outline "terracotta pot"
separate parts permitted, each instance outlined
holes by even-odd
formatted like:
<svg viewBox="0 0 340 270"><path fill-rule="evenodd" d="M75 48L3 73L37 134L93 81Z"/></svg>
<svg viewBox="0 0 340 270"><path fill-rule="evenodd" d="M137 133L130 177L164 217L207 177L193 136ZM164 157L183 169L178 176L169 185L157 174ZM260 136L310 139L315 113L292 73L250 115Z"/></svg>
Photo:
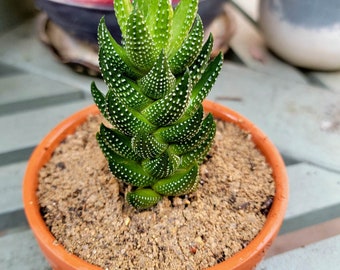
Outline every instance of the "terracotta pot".
<svg viewBox="0 0 340 270"><path fill-rule="evenodd" d="M84 122L89 114L99 114L98 110L96 106L92 105L69 117L54 128L42 141L35 149L29 161L23 183L23 198L25 213L29 224L35 236L42 251L54 270L100 269L69 253L61 245L57 244L55 239L47 227L40 213L40 209L36 192L38 185L38 173L40 169L50 158L55 149L65 138L68 134L74 133L77 127ZM263 228L255 238L250 242L248 246L227 260L210 268L210 270L227 269L241 269L248 270L253 268L262 258L276 236L282 223L287 205L288 199L288 181L284 163L279 153L275 147L270 141L256 126L239 114L227 108L210 101L205 101L204 106L205 110L213 113L214 117L230 122L235 123L243 129L251 133L254 142L265 157L272 168L276 187L276 192L272 206Z"/></svg>

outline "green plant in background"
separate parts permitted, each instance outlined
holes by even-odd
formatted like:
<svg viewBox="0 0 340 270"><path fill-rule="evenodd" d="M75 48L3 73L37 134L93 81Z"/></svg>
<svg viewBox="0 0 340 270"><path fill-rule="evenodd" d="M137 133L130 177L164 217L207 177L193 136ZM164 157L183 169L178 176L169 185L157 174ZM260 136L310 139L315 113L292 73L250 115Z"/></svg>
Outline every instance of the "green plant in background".
<svg viewBox="0 0 340 270"><path fill-rule="evenodd" d="M108 161L111 172L119 179L133 187L132 191L127 194L127 201L137 209L149 208L161 200L162 196L176 196L190 193L196 189L199 181L198 173L199 167L210 148L214 139L216 127L211 114L204 116L202 102L210 91L218 75L222 65L222 53L213 60L209 60L213 42L211 34L204 44L203 39L203 24L197 12L199 0L181 0L174 11L169 0L127 0L114 0L115 13L122 33L122 45L118 44L112 37L105 25L104 18L100 22L98 30L99 52L99 63L104 80L109 89L105 95L92 83L91 90L95 102L102 114L113 126L109 127L102 124L97 135L98 142Z"/></svg>

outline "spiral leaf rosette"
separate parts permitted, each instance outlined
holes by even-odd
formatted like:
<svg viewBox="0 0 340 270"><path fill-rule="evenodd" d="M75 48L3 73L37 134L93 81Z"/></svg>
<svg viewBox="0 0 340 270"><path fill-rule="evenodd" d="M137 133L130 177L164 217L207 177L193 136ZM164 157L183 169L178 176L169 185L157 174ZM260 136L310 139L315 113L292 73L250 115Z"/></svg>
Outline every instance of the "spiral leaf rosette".
<svg viewBox="0 0 340 270"><path fill-rule="evenodd" d="M111 35L102 17L98 27L99 63L102 75L108 89L105 95L92 82L91 89L93 98L101 113L111 123L109 127L102 124L97 135L97 140L109 164L110 170L115 177L132 186L132 191L127 194L126 199L133 206L138 209L148 208L158 203L163 196L177 196L190 193L197 188L199 180L199 166L203 161L212 144L216 130L212 115L204 115L202 102L208 94L216 80L222 65L222 54L211 60L210 58L213 42L211 34L204 43L202 22L197 12L199 0L181 0L174 10L169 0L114 0L115 14L122 33L122 45L118 44Z"/></svg>

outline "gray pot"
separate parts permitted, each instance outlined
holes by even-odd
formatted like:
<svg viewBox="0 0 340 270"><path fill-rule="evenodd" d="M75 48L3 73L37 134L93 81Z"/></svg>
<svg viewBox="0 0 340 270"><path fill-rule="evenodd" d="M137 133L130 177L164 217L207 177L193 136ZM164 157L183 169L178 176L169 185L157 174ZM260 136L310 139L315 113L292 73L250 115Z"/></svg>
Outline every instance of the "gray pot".
<svg viewBox="0 0 340 270"><path fill-rule="evenodd" d="M340 0L261 0L260 5L260 10L259 24L263 33L269 48L279 56L288 62L294 65L306 68L324 70L329 70L340 69Z"/></svg>

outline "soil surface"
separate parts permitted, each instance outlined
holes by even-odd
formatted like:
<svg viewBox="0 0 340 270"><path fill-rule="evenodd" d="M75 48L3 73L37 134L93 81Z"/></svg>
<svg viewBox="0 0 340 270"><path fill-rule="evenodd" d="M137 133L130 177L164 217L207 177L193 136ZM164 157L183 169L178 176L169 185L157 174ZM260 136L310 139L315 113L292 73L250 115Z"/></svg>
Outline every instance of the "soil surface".
<svg viewBox="0 0 340 270"><path fill-rule="evenodd" d="M215 142L200 170L201 180L197 191L189 195L164 199L150 210L136 211L126 203L124 197L129 188L115 179L108 170L107 162L96 142L95 135L102 120L99 116L91 116L86 123L79 128L75 134L69 136L56 150L51 160L40 172L40 181L38 193L42 212L47 224L59 243L65 246L67 250L92 263L106 269L202 269L216 264L228 258L246 246L257 234L263 226L275 191L275 187L271 172L264 158L254 146L251 136L232 124L225 123L218 121Z"/></svg>

